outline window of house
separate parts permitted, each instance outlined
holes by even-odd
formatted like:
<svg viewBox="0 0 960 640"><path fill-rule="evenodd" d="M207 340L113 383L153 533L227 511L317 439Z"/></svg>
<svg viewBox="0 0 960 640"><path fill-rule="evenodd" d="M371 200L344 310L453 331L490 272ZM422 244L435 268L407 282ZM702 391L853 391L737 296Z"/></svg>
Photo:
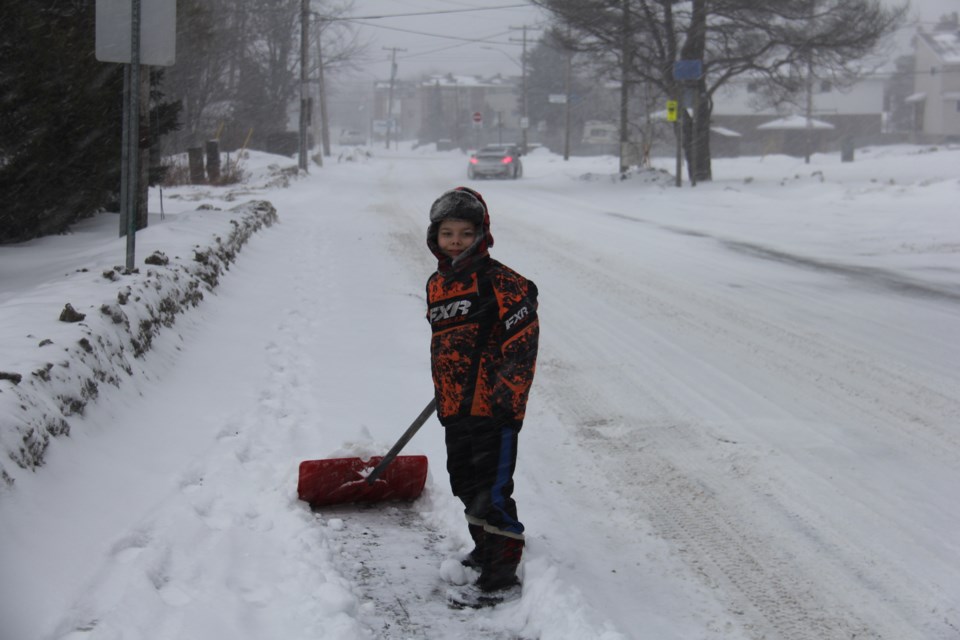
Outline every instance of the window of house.
<svg viewBox="0 0 960 640"><path fill-rule="evenodd" d="M832 89L832 82L828 80L823 80L820 85L820 89L821 93L829 93Z"/></svg>
<svg viewBox="0 0 960 640"><path fill-rule="evenodd" d="M756 93L758 90L758 83L756 82L748 82L746 88L748 93Z"/></svg>

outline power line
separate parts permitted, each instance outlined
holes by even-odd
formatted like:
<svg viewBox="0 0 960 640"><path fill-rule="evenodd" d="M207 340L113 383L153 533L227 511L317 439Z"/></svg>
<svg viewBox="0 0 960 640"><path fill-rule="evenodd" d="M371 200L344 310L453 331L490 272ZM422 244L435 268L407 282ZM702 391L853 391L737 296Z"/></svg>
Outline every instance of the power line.
<svg viewBox="0 0 960 640"><path fill-rule="evenodd" d="M402 60L426 56L472 44L492 44L502 46L517 46L518 43L495 40L497 38L508 35L510 31L505 31L474 38L470 38L425 32L373 24L358 22L356 24L363 26L400 32L455 41L458 43L413 54L405 55L398 57Z"/></svg>
<svg viewBox="0 0 960 640"><path fill-rule="evenodd" d="M479 42L489 42L487 41L475 41L471 40L463 43L460 43L425 51L415 54L411 54L403 57L403 59L407 59L430 55L441 52L446 51L464 46L466 44L473 44ZM501 44L494 41L488 41L493 44Z"/></svg>
<svg viewBox="0 0 960 640"><path fill-rule="evenodd" d="M363 20L382 19L400 17L409 17L448 14L472 12L496 10L516 8L529 8L529 4L524 3L520 4L503 5L492 7L486 7L463 9L442 10L397 14L388 14L365 16L349 16L329 18L329 21L342 21Z"/></svg>
<svg viewBox="0 0 960 640"><path fill-rule="evenodd" d="M388 27L381 25L369 24L361 22L357 22L358 25L374 28L401 32L415 35L419 35L443 39L454 40L465 43L504 44L513 44L511 43L495 41L489 39L507 35L509 31L502 32L476 38L470 38L425 32L393 27Z"/></svg>

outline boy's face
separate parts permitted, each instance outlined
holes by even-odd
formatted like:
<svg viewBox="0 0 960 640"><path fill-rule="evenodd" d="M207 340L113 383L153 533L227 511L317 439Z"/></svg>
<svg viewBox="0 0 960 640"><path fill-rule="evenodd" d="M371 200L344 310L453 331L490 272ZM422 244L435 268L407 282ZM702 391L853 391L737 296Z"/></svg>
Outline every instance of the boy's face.
<svg viewBox="0 0 960 640"><path fill-rule="evenodd" d="M468 221L448 218L441 221L438 230L437 242L440 250L450 258L455 258L473 244L477 237L477 226Z"/></svg>

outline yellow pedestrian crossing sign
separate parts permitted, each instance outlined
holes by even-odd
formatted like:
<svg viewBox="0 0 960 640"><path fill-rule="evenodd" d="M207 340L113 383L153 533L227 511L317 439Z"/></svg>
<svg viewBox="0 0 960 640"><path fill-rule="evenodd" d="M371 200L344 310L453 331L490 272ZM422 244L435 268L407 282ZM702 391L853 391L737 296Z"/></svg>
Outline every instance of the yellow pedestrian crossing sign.
<svg viewBox="0 0 960 640"><path fill-rule="evenodd" d="M670 122L676 122L677 116L678 102L675 100L669 100L666 102L667 120Z"/></svg>

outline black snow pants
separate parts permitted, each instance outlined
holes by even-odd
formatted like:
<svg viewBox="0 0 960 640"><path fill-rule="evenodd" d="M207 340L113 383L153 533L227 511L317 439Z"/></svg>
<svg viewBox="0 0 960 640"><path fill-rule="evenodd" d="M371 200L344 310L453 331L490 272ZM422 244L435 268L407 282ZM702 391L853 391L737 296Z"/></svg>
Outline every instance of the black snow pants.
<svg viewBox="0 0 960 640"><path fill-rule="evenodd" d="M514 488L513 477L517 456L518 432L491 418L466 418L445 427L445 441L447 452L447 467L453 494L463 502L468 522L482 525L491 533L498 533L522 538L524 527L518 519L516 504L512 496Z"/></svg>

